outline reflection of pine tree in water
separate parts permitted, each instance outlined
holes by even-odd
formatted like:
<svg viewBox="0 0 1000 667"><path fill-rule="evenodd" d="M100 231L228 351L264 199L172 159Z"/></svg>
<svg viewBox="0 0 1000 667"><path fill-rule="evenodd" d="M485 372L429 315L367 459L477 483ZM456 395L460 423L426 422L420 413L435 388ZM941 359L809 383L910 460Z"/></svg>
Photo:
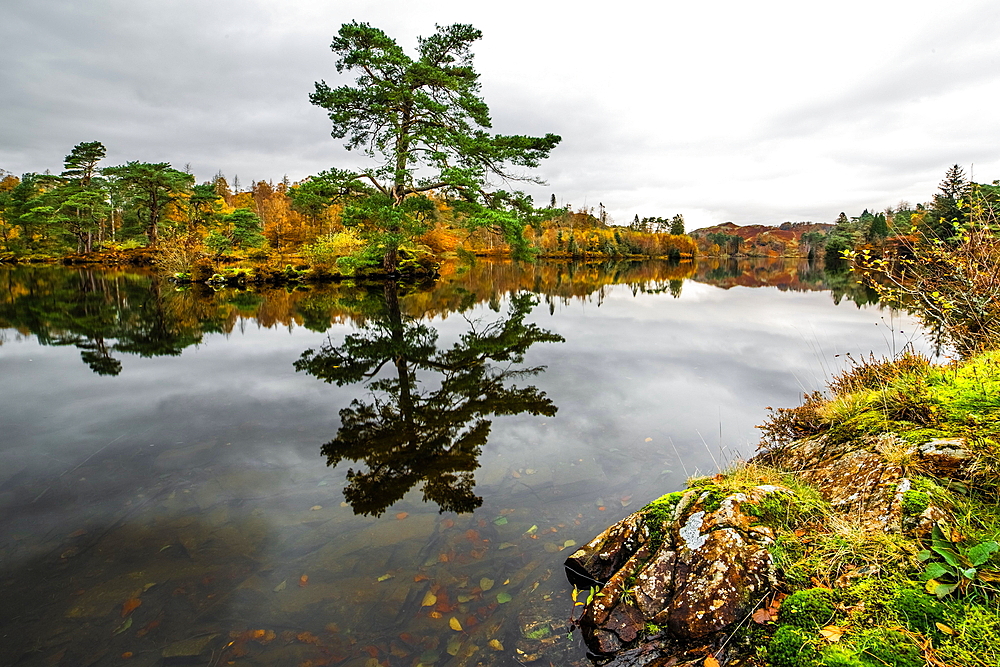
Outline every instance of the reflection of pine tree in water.
<svg viewBox="0 0 1000 667"><path fill-rule="evenodd" d="M356 513L378 516L421 481L424 500L436 502L442 511L469 512L482 505L482 498L474 495L474 470L491 428L490 416L528 414L553 416L558 408L534 386L520 388L508 382L539 373L544 367L516 368L532 345L539 342L563 342L563 337L523 322L538 300L526 293L512 296L507 315L491 323L470 322L470 329L449 349L438 349L436 329L402 316L395 284L386 282L380 313L336 347L329 343L318 351L306 350L294 367L339 386L367 381L372 398L369 404L356 399L339 413L342 424L335 438L321 448L331 466L346 460L363 462L367 470L348 470L345 497ZM434 373L441 384L432 391L421 391L417 371ZM393 367L395 372L377 377L385 367Z"/></svg>
<svg viewBox="0 0 1000 667"><path fill-rule="evenodd" d="M121 373L122 363L112 355L115 351L146 357L181 354L184 348L201 341L203 332L220 330L220 322L210 316L193 318L181 308L171 307L177 296L165 297L158 281L148 276L124 273L54 270L18 267L3 273L0 292L7 296L0 300L0 327L13 327L33 333L41 345L74 346L81 350L81 358L96 374L113 376Z"/></svg>

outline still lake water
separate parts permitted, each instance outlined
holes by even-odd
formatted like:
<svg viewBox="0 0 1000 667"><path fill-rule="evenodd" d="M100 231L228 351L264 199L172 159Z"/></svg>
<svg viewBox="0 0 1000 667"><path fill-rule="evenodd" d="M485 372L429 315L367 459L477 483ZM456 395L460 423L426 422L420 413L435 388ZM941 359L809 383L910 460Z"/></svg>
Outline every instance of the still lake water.
<svg viewBox="0 0 1000 667"><path fill-rule="evenodd" d="M576 634L566 635L572 607L561 563L574 547L696 473L707 473L754 452L766 406L796 406L802 392L818 389L853 356L929 347L913 320L873 304L872 296L845 276L796 262L580 265L479 262L471 267L450 267L437 284L397 293L381 286L242 291L180 290L142 274L21 267L0 270L0 665L199 665L588 665Z"/></svg>

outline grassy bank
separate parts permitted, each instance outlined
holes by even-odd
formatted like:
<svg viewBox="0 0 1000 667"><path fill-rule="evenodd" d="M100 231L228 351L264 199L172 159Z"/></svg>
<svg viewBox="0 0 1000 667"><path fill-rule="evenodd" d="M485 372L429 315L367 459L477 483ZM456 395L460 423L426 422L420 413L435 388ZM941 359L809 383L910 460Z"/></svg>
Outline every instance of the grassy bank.
<svg viewBox="0 0 1000 667"><path fill-rule="evenodd" d="M827 395L811 393L800 407L775 410L763 428L767 450L749 463L712 478L692 480L689 485L727 494L759 484L776 484L794 491L742 509L776 536L769 549L780 574L781 586L740 628L737 641L745 645L748 663L775 667L824 666L997 666L1000 662L1000 561L997 557L1000 523L997 485L1000 480L1000 352L985 352L955 363L934 364L912 353L890 361L869 360L834 378ZM859 469L877 471L876 480L866 480L857 472L839 477L831 471L852 456L865 464ZM864 493L870 494L867 503L855 502Z"/></svg>

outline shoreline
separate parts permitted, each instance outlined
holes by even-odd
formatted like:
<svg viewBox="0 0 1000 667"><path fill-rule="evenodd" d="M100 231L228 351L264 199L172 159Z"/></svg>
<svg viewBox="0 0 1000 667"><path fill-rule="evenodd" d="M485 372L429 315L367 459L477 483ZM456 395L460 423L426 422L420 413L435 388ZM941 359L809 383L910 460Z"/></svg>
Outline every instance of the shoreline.
<svg viewBox="0 0 1000 667"><path fill-rule="evenodd" d="M1000 564L997 559L1000 514L995 491L1000 477L1000 446L993 440L1000 410L1000 353L985 353L940 366L909 353L890 361L863 363L832 380L829 398L813 392L799 408L778 409L763 427L765 448L751 459L717 475L689 480L685 489L667 494L607 529L566 560L567 578L588 600L576 622L591 652L609 666L663 666L845 667L997 664L975 656L977 643L1000 629Z"/></svg>

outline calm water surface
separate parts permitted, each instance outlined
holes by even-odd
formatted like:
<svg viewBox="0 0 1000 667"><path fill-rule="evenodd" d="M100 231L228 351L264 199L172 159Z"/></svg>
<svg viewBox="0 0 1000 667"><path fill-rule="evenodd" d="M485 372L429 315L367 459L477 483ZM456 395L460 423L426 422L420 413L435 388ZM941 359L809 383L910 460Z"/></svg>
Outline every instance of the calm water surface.
<svg viewBox="0 0 1000 667"><path fill-rule="evenodd" d="M794 406L802 392L817 389L852 356L892 354L908 343L927 348L912 320L871 304L871 296L846 278L803 263L644 264L585 266L478 262L474 267L451 269L436 285L400 292L378 285L247 292L198 288L182 291L135 272L80 272L51 268L0 268L0 665L394 665L589 665L567 622L573 610L561 565L573 547L697 473L709 473L754 451L766 406Z"/></svg>

